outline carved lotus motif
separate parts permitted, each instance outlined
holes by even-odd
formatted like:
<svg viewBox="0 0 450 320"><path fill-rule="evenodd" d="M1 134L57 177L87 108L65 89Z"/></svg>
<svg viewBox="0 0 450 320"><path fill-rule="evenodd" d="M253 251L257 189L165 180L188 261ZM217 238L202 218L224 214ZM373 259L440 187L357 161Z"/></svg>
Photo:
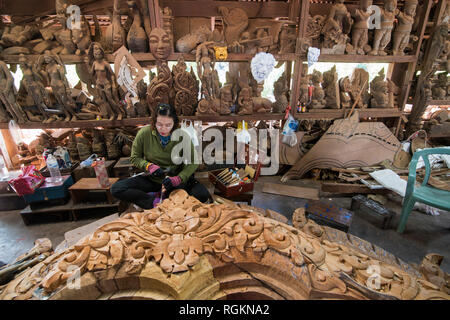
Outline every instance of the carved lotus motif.
<svg viewBox="0 0 450 320"><path fill-rule="evenodd" d="M178 190L156 208L143 212L127 214L115 221L104 225L72 247L63 252L49 256L46 260L21 274L8 284L0 288L0 299L17 299L48 298L64 290L69 280L78 272L89 277L99 274L111 274L115 277L120 273L125 279L142 276L148 266L153 266L152 272L161 272L167 274L168 278L189 274L206 260L214 263L220 270L222 263L226 270L238 269L237 278L259 275L258 281L265 283L262 290L277 284L285 289L276 292L275 297L297 299L301 298L376 299L450 299L446 292L447 286L436 280L434 270L428 268L428 276L433 283L413 272L408 272L396 262L389 263L382 259L374 258L370 244L361 239L322 227L307 219L304 212L298 208L293 217L294 227L263 216L261 210L248 206L203 204L182 190ZM372 276L371 268L379 268L379 287L371 288L368 284ZM235 277L229 277L227 271L223 279L239 285ZM254 274L244 268L253 268L261 263L261 269Z"/></svg>

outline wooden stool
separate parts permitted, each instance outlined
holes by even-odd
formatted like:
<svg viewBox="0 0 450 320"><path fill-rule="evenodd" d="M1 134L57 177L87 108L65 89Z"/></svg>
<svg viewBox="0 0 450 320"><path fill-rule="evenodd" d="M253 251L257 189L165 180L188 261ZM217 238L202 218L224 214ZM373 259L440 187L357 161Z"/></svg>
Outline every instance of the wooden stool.
<svg viewBox="0 0 450 320"><path fill-rule="evenodd" d="M226 196L220 193L220 190L216 189L214 190L214 194L219 196L225 199L235 202L245 202L250 206L251 206L253 198L253 191L252 191L245 193L240 194L233 196Z"/></svg>
<svg viewBox="0 0 450 320"><path fill-rule="evenodd" d="M101 187L98 182L97 178L83 178L75 184L69 188L70 193L74 204L79 203L88 192L93 190L106 191L107 202L112 205L115 201L110 191L111 186L119 180L119 178L109 178L110 186L105 188Z"/></svg>

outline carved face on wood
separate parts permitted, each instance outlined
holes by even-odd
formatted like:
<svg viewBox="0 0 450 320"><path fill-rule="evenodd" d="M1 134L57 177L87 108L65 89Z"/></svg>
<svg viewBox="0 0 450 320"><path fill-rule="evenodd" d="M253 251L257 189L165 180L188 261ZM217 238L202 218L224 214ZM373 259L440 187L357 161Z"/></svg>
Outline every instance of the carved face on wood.
<svg viewBox="0 0 450 320"><path fill-rule="evenodd" d="M93 47L93 55L94 59L99 60L104 58L104 52L102 47L98 44L94 44Z"/></svg>
<svg viewBox="0 0 450 320"><path fill-rule="evenodd" d="M389 12L394 12L395 8L396 10L397 5L397 1L395 0L385 0L384 3L384 8Z"/></svg>
<svg viewBox="0 0 450 320"><path fill-rule="evenodd" d="M410 16L415 16L416 12L417 5L417 1L413 0L409 0L411 1L406 1L404 6L404 10L405 14L409 15Z"/></svg>
<svg viewBox="0 0 450 320"><path fill-rule="evenodd" d="M275 65L276 60L275 59L272 54L268 53L261 52L257 54L256 54L254 58L252 59L251 64L251 68L252 74L255 80L259 83L260 83L266 79L272 71Z"/></svg>
<svg viewBox="0 0 450 320"><path fill-rule="evenodd" d="M156 28L151 31L149 40L150 42L150 50L151 52L157 60L167 60L171 50L171 45L169 36L164 29L160 28Z"/></svg>

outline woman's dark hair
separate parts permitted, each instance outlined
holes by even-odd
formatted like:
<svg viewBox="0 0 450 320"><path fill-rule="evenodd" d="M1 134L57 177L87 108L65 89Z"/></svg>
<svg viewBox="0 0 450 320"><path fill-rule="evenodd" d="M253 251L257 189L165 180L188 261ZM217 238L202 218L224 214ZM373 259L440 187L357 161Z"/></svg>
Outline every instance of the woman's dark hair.
<svg viewBox="0 0 450 320"><path fill-rule="evenodd" d="M179 126L179 119L174 107L168 104L160 103L155 109L155 110L152 115L152 117L151 124L153 129L156 129L156 124L158 115L159 116L165 116L173 118L174 124L173 128L171 132L175 131Z"/></svg>

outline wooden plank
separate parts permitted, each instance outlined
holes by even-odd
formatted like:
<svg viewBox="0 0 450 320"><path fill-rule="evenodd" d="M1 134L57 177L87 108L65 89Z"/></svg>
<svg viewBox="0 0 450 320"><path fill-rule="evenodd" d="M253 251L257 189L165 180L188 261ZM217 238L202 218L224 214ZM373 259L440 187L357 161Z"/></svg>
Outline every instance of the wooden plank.
<svg viewBox="0 0 450 320"><path fill-rule="evenodd" d="M356 193L371 194L387 193L390 192L386 189L371 189L363 185L345 183L325 182L321 182L321 191L326 192L332 194L352 194Z"/></svg>
<svg viewBox="0 0 450 320"><path fill-rule="evenodd" d="M315 119L339 119L344 117L344 110L340 109L321 109L303 113L298 113L295 115L296 119L302 120ZM367 109L358 109L360 118L393 118L402 116L402 112L397 109L375 108L371 108Z"/></svg>
<svg viewBox="0 0 450 320"><path fill-rule="evenodd" d="M45 129L68 128L84 128L107 127L143 126L148 125L149 123L149 118L130 118L132 119L114 120L97 120L75 121L61 121L49 123L33 122L29 122L19 125L21 129ZM284 114L272 113L262 113L260 114L256 114L240 116L241 115L218 116L210 115L198 116L184 116L178 117L182 120L200 121L207 122L227 122L234 121L232 122L245 121L256 121L260 120L269 121L279 121L283 119ZM8 129L8 123L0 123L0 129Z"/></svg>
<svg viewBox="0 0 450 320"><path fill-rule="evenodd" d="M252 54L241 54L229 53L226 62L246 62L250 61L255 56ZM72 55L60 55L61 58L64 64L75 64L84 63L82 56ZM177 61L180 57L187 61L195 62L195 55L190 54L178 53L174 53L168 56L168 61ZM154 57L151 53L133 53L134 58L139 62L152 62L156 61ZM3 61L8 64L19 64L19 55L1 55ZM274 56L277 61L291 61L295 59L295 54L275 54ZM32 55L25 55L27 60L36 62L40 55L30 54ZM113 63L115 59L113 54L106 54L105 57L108 62Z"/></svg>
<svg viewBox="0 0 450 320"><path fill-rule="evenodd" d="M364 63L406 63L415 62L417 59L417 57L413 55L395 56L389 56L391 55L383 56L360 55L340 54L334 54L336 55L329 54L319 55L319 62L332 62L353 63L357 62ZM305 56L304 58L305 62L307 60Z"/></svg>
<svg viewBox="0 0 450 320"><path fill-rule="evenodd" d="M105 188L100 186L97 178L83 178L75 184L70 187L69 190L73 191L78 190L109 190L111 185L115 183L120 179L118 178L109 178L110 186Z"/></svg>
<svg viewBox="0 0 450 320"><path fill-rule="evenodd" d="M248 18L264 18L289 17L289 3L280 1L262 2L248 2L226 1L196 0L198 1L186 0L161 0L161 7L171 7L174 16L195 17L209 17L220 16L217 8L221 6L229 8L240 8L247 12Z"/></svg>
<svg viewBox="0 0 450 320"><path fill-rule="evenodd" d="M319 200L319 189L315 188L293 186L282 184L268 183L264 183L262 192L267 193L285 196L315 200Z"/></svg>

